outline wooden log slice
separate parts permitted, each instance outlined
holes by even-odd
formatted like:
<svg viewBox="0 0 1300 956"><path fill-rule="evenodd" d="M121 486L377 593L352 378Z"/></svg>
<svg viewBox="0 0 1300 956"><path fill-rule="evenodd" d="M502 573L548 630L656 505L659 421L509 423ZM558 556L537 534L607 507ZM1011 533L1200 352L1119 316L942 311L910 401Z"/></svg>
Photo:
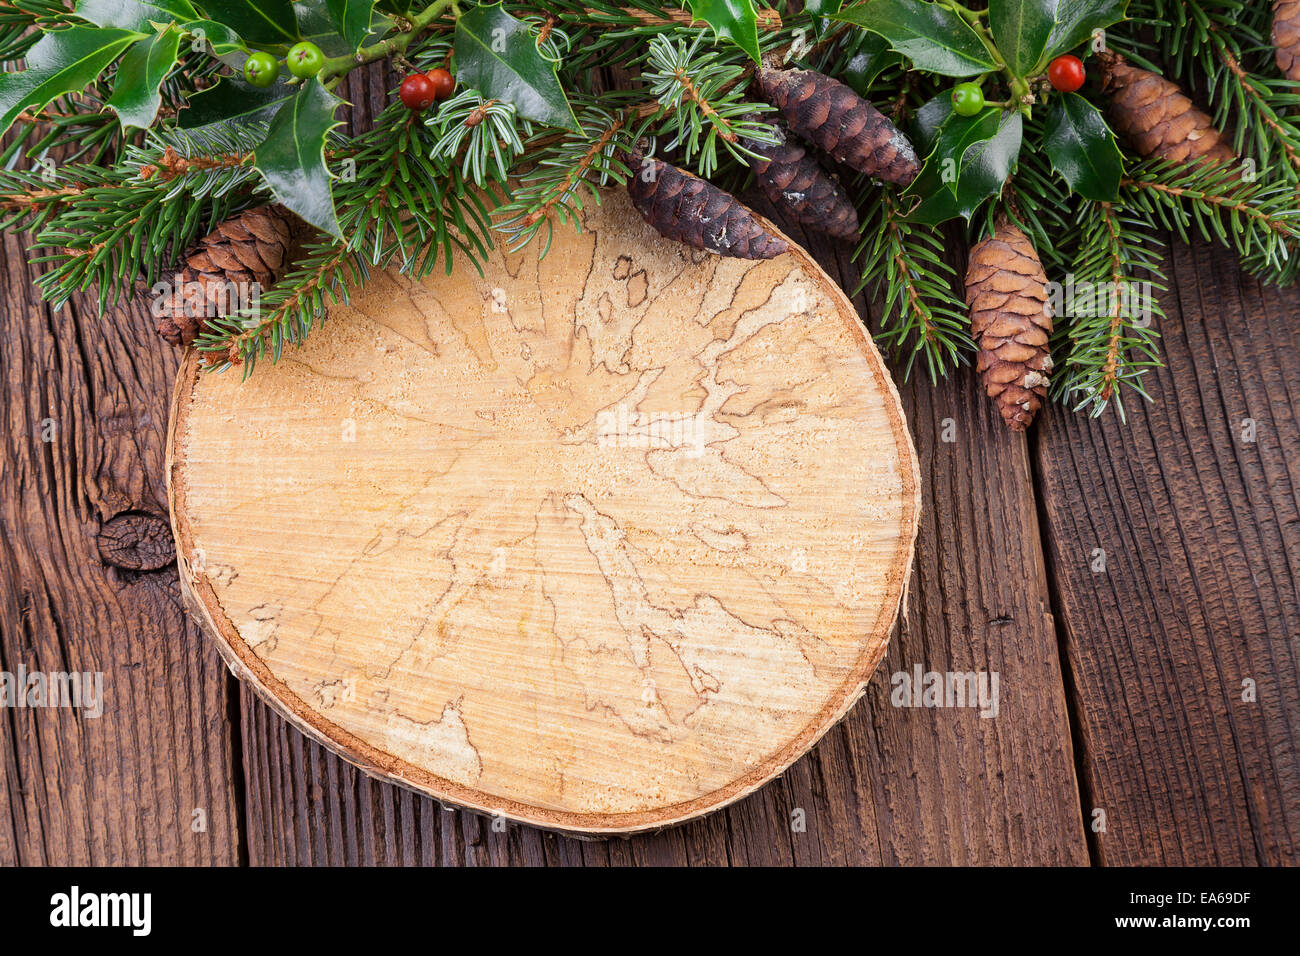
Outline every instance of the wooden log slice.
<svg viewBox="0 0 1300 956"><path fill-rule="evenodd" d="M801 248L763 263L715 257L660 238L617 191L584 212L584 232L559 228L550 252L493 253L482 276L466 264L423 281L379 274L300 349L242 381L238 372L203 373L189 354L175 389L167 471L182 578L193 610L213 633L231 669L302 730L368 771L447 801L549 828L592 833L630 832L673 824L735 801L786 769L849 709L882 657L908 576L919 514L918 467L895 388L847 298Z"/></svg>

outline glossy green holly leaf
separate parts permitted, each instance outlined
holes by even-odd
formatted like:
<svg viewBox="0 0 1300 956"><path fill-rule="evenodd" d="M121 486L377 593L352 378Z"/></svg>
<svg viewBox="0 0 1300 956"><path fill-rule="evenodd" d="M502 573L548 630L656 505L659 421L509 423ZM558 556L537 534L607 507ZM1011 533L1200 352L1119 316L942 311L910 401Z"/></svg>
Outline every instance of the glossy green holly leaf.
<svg viewBox="0 0 1300 956"><path fill-rule="evenodd" d="M347 44L350 52L354 52L360 47L370 31L372 15L376 0L326 0L326 7L332 22Z"/></svg>
<svg viewBox="0 0 1300 956"><path fill-rule="evenodd" d="M268 45L294 44L300 38L296 12L292 0L199 0L198 5L207 18L229 27L249 43Z"/></svg>
<svg viewBox="0 0 1300 956"><path fill-rule="evenodd" d="M135 42L123 56L115 75L112 94L105 104L116 113L123 128L133 127L147 129L152 125L161 104L160 86L177 61L181 37L180 31L173 25L160 32Z"/></svg>
<svg viewBox="0 0 1300 956"><path fill-rule="evenodd" d="M988 12L990 28L997 48L1010 68L1019 75L1027 76L1042 56L1055 24L1059 0L989 0Z"/></svg>
<svg viewBox="0 0 1300 956"><path fill-rule="evenodd" d="M1048 64L1057 56L1073 49L1090 37L1094 30L1107 28L1125 18L1128 0L1056 0L1055 23L1042 55L1032 71L1035 75L1044 72Z"/></svg>
<svg viewBox="0 0 1300 956"><path fill-rule="evenodd" d="M935 96L920 107L917 111L913 121L913 130L912 137L915 148L920 156L928 156L933 150L940 132L946 125L953 113L952 95L948 90Z"/></svg>
<svg viewBox="0 0 1300 956"><path fill-rule="evenodd" d="M843 0L809 0L804 5L804 11L814 17L828 17L839 12L843 4Z"/></svg>
<svg viewBox="0 0 1300 956"><path fill-rule="evenodd" d="M757 63L760 57L757 28L757 14L752 0L688 0L693 22L702 21L712 28L720 39L730 41L744 51Z"/></svg>
<svg viewBox="0 0 1300 956"><path fill-rule="evenodd" d="M312 225L338 238L343 238L334 207L331 178L325 162L325 146L329 131L340 123L334 118L337 107L343 102L325 89L317 79L313 78L304 83L296 95L282 106L272 120L266 139L254 150L254 163L278 201Z"/></svg>
<svg viewBox="0 0 1300 956"><path fill-rule="evenodd" d="M972 117L962 117L950 111L936 132L933 148L927 157L921 173L904 194L918 197L920 201L908 214L914 221L935 224L960 216L969 219L984 201L999 194L1016 163L1022 140L1022 121L1019 113L990 107Z"/></svg>
<svg viewBox="0 0 1300 956"><path fill-rule="evenodd" d="M843 4L843 0L807 0L804 5L804 11L812 16L813 29L817 37L823 36L830 24L827 18L831 15L839 12Z"/></svg>
<svg viewBox="0 0 1300 956"><path fill-rule="evenodd" d="M459 86L476 89L489 99L496 99L513 105L520 116L548 125L577 130L578 124L556 73L556 65L542 55L528 26L504 11L500 4L469 8L457 19L454 42L457 81Z"/></svg>
<svg viewBox="0 0 1300 956"><path fill-rule="evenodd" d="M918 0L868 0L868 2L836 14L831 19L856 25L884 37L895 51L909 59L916 70L950 76L963 77L993 71L996 66L978 35L959 15L946 8Z"/></svg>
<svg viewBox="0 0 1300 956"><path fill-rule="evenodd" d="M237 51L247 52L248 48L240 36L226 25L209 20L198 19L179 23L179 27L186 35L188 43L206 45L195 47L196 51L203 48L210 49L213 54L219 57Z"/></svg>
<svg viewBox="0 0 1300 956"><path fill-rule="evenodd" d="M287 74L282 70L280 79L268 88L255 87L239 76L224 76L215 85L190 96L177 118L178 126L185 129L191 129L225 123L242 126L271 120L283 105L297 93L297 89L286 82Z"/></svg>
<svg viewBox="0 0 1300 956"><path fill-rule="evenodd" d="M142 34L134 31L93 27L75 27L48 33L28 51L26 70L0 73L0 135L7 130L24 110L39 110L58 97L84 90L120 55L135 41L141 39Z"/></svg>
<svg viewBox="0 0 1300 956"><path fill-rule="evenodd" d="M198 15L190 0L80 0L75 11L78 17L98 26L131 30L143 33L153 33L153 25L163 26L175 22L181 22L197 19Z"/></svg>
<svg viewBox="0 0 1300 956"><path fill-rule="evenodd" d="M1107 202L1116 201L1123 172L1123 159L1112 132L1097 109L1078 93L1065 93L1052 103L1045 122L1043 143L1044 149L1055 170L1062 176L1073 191L1085 199Z"/></svg>
<svg viewBox="0 0 1300 956"><path fill-rule="evenodd" d="M294 4L299 27L300 39L314 42L327 57L350 55L356 51L357 47L350 44L341 32L323 3L307 3L299 2Z"/></svg>
<svg viewBox="0 0 1300 956"><path fill-rule="evenodd" d="M903 62L903 56L892 49L888 41L876 34L864 31L859 35L838 78L861 96L866 97L873 81L888 67Z"/></svg>

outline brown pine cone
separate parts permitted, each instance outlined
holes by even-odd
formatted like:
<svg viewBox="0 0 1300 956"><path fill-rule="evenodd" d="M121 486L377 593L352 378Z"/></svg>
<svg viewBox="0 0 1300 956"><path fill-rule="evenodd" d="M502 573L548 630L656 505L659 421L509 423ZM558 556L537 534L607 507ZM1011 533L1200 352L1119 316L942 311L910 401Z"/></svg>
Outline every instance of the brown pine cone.
<svg viewBox="0 0 1300 956"><path fill-rule="evenodd" d="M1052 363L1049 347L1052 319L1043 267L1030 241L1021 230L1004 219L997 223L994 234L971 248L966 278L966 298L978 351L976 367L981 376L988 395L996 402L1007 426L1014 431L1025 431L1046 399Z"/></svg>
<svg viewBox="0 0 1300 956"><path fill-rule="evenodd" d="M1236 157L1228 141L1213 125L1211 118L1196 107L1177 85L1154 73L1131 65L1120 55L1108 51L1098 55L1103 90L1110 98L1109 112L1116 132L1124 136L1143 157L1157 157L1175 162L1234 162Z"/></svg>
<svg viewBox="0 0 1300 956"><path fill-rule="evenodd" d="M770 201L794 221L835 238L852 240L857 235L859 222L856 210L839 185L803 147L779 123L775 128L782 142L776 145L746 141L745 146L764 158L748 160L758 184Z"/></svg>
<svg viewBox="0 0 1300 956"><path fill-rule="evenodd" d="M788 243L766 231L751 212L729 194L701 178L656 159L633 153L628 158L628 165L633 174L626 185L633 203L646 221L664 236L694 247L726 256L749 259L771 259L787 251Z"/></svg>
<svg viewBox="0 0 1300 956"><path fill-rule="evenodd" d="M761 96L778 109L791 130L821 148L836 161L881 180L902 185L910 183L918 174L921 164L910 141L884 115L842 83L815 71L805 70L785 70L760 67L754 73Z"/></svg>
<svg viewBox="0 0 1300 956"><path fill-rule="evenodd" d="M169 294L154 305L158 333L171 344L189 346L203 329L208 319L224 315L251 293L253 282L264 292L279 279L289 264L293 230L290 214L280 205L250 208L219 224L216 229L193 245L183 254L179 288L175 288L177 274L163 279L172 286Z"/></svg>
<svg viewBox="0 0 1300 956"><path fill-rule="evenodd" d="M1300 0L1275 0L1273 6L1272 41L1275 47L1275 56L1277 65L1282 74L1290 81L1300 81Z"/></svg>

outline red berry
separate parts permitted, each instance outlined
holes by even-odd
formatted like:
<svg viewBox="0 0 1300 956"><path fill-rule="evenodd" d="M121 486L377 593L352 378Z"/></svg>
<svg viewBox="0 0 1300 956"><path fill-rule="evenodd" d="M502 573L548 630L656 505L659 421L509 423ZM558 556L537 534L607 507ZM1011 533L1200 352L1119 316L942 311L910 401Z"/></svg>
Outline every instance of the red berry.
<svg viewBox="0 0 1300 956"><path fill-rule="evenodd" d="M450 98L454 90L455 81L451 73L443 68L436 68L425 74L433 85L436 100L441 101Z"/></svg>
<svg viewBox="0 0 1300 956"><path fill-rule="evenodd" d="M1074 92L1081 88L1084 82L1085 74L1083 63L1078 57L1069 54L1060 56L1053 60L1049 66L1047 75L1052 86L1057 90L1063 92Z"/></svg>
<svg viewBox="0 0 1300 956"><path fill-rule="evenodd" d="M424 111L437 99L434 85L426 75L417 73L406 77L400 86L400 97L404 105L412 111Z"/></svg>

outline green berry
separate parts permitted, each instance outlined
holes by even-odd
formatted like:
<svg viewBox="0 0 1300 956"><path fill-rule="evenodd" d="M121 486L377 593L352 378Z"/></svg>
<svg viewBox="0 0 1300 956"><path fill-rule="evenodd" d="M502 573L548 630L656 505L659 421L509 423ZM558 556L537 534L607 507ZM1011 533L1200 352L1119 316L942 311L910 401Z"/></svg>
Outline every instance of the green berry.
<svg viewBox="0 0 1300 956"><path fill-rule="evenodd" d="M322 67L324 63L324 55L317 45L309 41L303 41L290 48L286 61L290 72L296 77L304 79L315 75Z"/></svg>
<svg viewBox="0 0 1300 956"><path fill-rule="evenodd" d="M244 65L244 74L248 82L256 87L264 88L272 85L277 79L279 72L279 63L271 54L259 51L251 54L247 59Z"/></svg>
<svg viewBox="0 0 1300 956"><path fill-rule="evenodd" d="M952 95L953 110L960 116L969 117L976 115L984 108L985 102L983 92L978 84L971 82L965 82L957 85L953 88Z"/></svg>

